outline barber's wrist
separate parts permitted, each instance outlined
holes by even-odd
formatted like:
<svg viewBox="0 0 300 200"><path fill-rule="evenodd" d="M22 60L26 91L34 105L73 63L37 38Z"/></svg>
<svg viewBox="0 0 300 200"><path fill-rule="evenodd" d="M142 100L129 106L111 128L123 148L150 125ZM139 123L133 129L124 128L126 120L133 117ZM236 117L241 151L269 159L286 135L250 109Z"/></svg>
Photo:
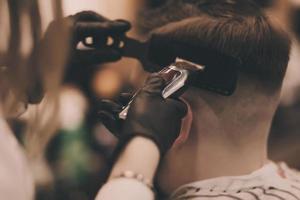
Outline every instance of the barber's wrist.
<svg viewBox="0 0 300 200"><path fill-rule="evenodd" d="M139 154L139 155L144 157L145 158L149 157L150 159L152 158L156 158L160 159L161 155L161 151L158 145L154 140L149 137L146 137L142 135L136 135L130 139L125 148L126 149L127 149L129 155L135 154ZM141 150L142 151L135 152L137 149Z"/></svg>
<svg viewBox="0 0 300 200"><path fill-rule="evenodd" d="M132 122L128 125L125 121L123 128L122 136L119 138L121 142L128 144L128 141L131 141L133 138L140 137L148 140L155 144L157 149L159 150L160 156L162 158L171 147L173 143L171 137L165 137L165 135L158 132L155 132L153 129L149 128L142 123L138 123Z"/></svg>
<svg viewBox="0 0 300 200"><path fill-rule="evenodd" d="M159 154L159 148L157 144L156 144L154 140L148 137L145 137L141 135L137 135L135 136L128 142L127 146L131 146L138 147L136 146L143 147L147 147L149 151L150 151L156 154Z"/></svg>
<svg viewBox="0 0 300 200"><path fill-rule="evenodd" d="M133 137L124 145L123 150L114 166L111 174L110 179L119 175L125 171L132 171L136 173L141 174L146 178L152 181L156 172L156 170L159 164L160 158L160 153L159 149L155 143L150 139L140 136Z"/></svg>
<svg viewBox="0 0 300 200"><path fill-rule="evenodd" d="M171 146L164 143L169 143L171 142L166 142L157 136L157 135L150 133L146 130L143 131L143 133L137 133L131 134L127 133L123 134L123 139L121 136L120 141L123 142L123 147L127 145L128 143L134 139L139 138L143 140L146 140L152 143L152 145L155 145L155 148L159 151L160 157L163 157L170 148L170 147Z"/></svg>

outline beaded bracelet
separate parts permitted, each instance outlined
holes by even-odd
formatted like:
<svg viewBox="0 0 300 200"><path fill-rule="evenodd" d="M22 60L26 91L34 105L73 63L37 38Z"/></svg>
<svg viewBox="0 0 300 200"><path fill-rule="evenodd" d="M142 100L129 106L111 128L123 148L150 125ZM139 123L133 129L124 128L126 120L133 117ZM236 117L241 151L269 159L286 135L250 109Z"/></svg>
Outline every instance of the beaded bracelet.
<svg viewBox="0 0 300 200"><path fill-rule="evenodd" d="M124 178L133 179L138 181L145 185L153 191L154 191L154 187L152 183L149 179L145 178L144 175L137 173L128 170L123 172L119 175L114 177L114 179L119 178Z"/></svg>

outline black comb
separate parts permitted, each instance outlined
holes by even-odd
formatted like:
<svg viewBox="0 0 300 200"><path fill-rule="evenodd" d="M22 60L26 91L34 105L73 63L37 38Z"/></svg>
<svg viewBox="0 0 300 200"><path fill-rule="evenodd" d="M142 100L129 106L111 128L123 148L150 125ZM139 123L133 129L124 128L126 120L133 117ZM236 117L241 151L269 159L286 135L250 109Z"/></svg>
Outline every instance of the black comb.
<svg viewBox="0 0 300 200"><path fill-rule="evenodd" d="M238 77L238 69L241 64L239 59L226 55L215 50L204 47L194 46L176 42L163 44L163 41L157 41L153 38L146 42L141 42L131 38L125 38L124 42L125 44L122 50L125 57L130 57L138 59L141 63L146 71L151 72L157 72L174 62L178 56L179 57L199 65L205 66L205 70L194 73L189 77L188 86L196 87L211 91L219 94L228 96L233 94L236 88ZM157 44L161 48L156 48Z"/></svg>

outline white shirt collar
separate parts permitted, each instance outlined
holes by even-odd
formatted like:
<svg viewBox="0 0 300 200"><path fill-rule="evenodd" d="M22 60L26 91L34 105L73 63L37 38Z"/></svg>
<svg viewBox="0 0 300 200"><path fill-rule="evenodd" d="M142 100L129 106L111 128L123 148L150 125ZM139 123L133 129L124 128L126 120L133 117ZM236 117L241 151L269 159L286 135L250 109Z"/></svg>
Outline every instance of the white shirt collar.
<svg viewBox="0 0 300 200"><path fill-rule="evenodd" d="M243 188L249 188L276 184L276 178L277 179L282 179L278 172L279 166L272 162L270 162L259 169L255 171L250 174L241 176L232 176L220 177L206 180L202 181L193 182L182 186L175 190L171 196L174 197L183 192L190 189L212 190L221 192L226 191L237 191ZM277 181L279 183L281 181Z"/></svg>

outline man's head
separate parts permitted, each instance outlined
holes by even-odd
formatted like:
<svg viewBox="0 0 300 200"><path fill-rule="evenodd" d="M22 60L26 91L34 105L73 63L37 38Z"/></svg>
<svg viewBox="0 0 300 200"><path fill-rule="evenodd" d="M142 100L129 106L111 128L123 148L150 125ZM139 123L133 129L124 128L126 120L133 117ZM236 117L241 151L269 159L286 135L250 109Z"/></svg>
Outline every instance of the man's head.
<svg viewBox="0 0 300 200"><path fill-rule="evenodd" d="M196 60L207 59L207 57L203 58L202 49L214 50L226 55L234 57L241 61L238 71L239 78L236 91L232 96L226 97L204 90L196 88L191 88L182 96L190 103L193 114L193 122L189 138L184 144L172 149L165 158L158 175L159 185L168 193L180 185L197 180L206 179L218 176L237 175L248 173L262 165L267 158L266 152L267 138L273 115L277 106L282 83L289 59L290 45L289 36L277 25L272 23L264 13L260 6L250 0L168 0L164 5L157 9L144 12L145 20L141 20L141 29L146 33L152 33L154 38L160 38L160 42L157 42L157 53L163 55L174 50L170 44L177 43L191 48L183 48L185 52L178 51L179 56L188 54ZM217 59L211 54L210 59Z"/></svg>
<svg viewBox="0 0 300 200"><path fill-rule="evenodd" d="M199 98L208 102L215 112L223 112L228 108L234 110L236 114L243 114L248 108L254 111L265 110L259 106L268 102L271 107L265 106L270 112L275 110L280 90L289 58L290 42L286 33L280 29L280 27L272 23L256 3L249 0L169 0L164 5L157 9L146 12L145 17L153 20L145 20L141 22L141 28L146 32L152 32L153 36L168 41L170 44L177 43L190 46L190 54L200 60L202 55L198 47L217 50L222 53L239 59L242 63L239 68L239 79L236 93L231 97L223 97L206 91L194 89L188 91L185 97L192 102L192 107L199 107ZM158 46L161 54L169 50ZM179 56L183 52L178 52ZM229 114L233 114L228 110Z"/></svg>

